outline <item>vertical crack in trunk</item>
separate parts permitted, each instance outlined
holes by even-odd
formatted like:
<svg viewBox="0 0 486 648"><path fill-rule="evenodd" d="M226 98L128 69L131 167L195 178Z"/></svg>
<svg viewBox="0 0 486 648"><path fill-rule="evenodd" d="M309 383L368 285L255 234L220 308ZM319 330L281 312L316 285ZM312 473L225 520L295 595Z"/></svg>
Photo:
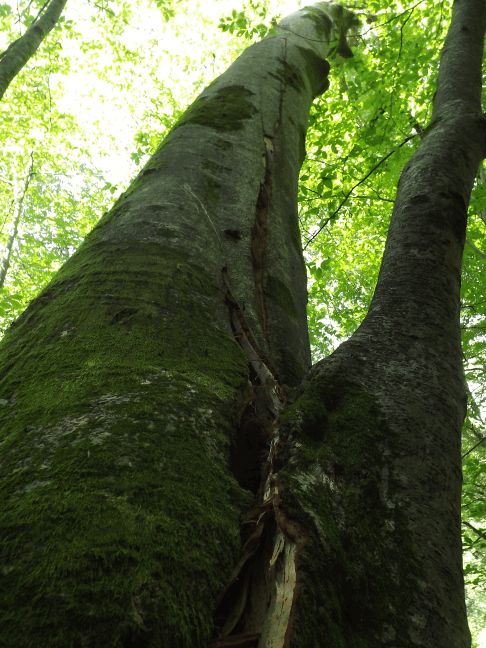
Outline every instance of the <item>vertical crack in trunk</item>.
<svg viewBox="0 0 486 648"><path fill-rule="evenodd" d="M255 287L256 308L262 331L264 338L266 338L268 330L267 323L268 319L264 291L264 278L265 256L267 241L268 216L272 192L273 143L272 139L268 136L264 136L263 173L262 180L256 204L255 217L255 222L252 229L251 246L251 254Z"/></svg>
<svg viewBox="0 0 486 648"><path fill-rule="evenodd" d="M241 524L242 549L240 559L234 569L228 584L217 602L215 616L217 635L212 644L212 648L283 648L288 645L293 608L297 585L297 559L306 537L304 529L286 515L282 503L282 487L278 473L288 455L288 441L279 434L278 416L286 403L286 394L279 384L272 369L257 345L245 321L244 314L233 296L224 269L223 276L227 291L226 299L230 310L231 322L235 337L245 353L250 367L250 383L244 395L237 438L233 447L232 470L241 485L255 493L255 505L243 518Z"/></svg>
<svg viewBox="0 0 486 648"><path fill-rule="evenodd" d="M306 541L306 532L298 523L288 518L283 505L283 488L279 473L289 455L290 440L282 437L279 426L279 416L287 401L285 391L279 383L277 374L257 339L269 343L268 316L265 295L266 258L268 242L268 221L272 203L274 160L274 139L281 125L285 85L282 81L278 114L270 136L262 123L263 151L263 169L255 210L255 219L251 234L250 248L255 290L255 310L261 329L261 338L253 334L243 312L231 289L227 268L223 268L223 278L234 336L246 355L249 366L249 385L244 394L237 434L233 446L230 466L240 485L255 494L255 505L241 520L241 555L225 588L217 602L215 615L216 637L212 644L212 648L284 648L289 645L294 605L297 589L297 564L299 553ZM283 59L287 58L285 40Z"/></svg>

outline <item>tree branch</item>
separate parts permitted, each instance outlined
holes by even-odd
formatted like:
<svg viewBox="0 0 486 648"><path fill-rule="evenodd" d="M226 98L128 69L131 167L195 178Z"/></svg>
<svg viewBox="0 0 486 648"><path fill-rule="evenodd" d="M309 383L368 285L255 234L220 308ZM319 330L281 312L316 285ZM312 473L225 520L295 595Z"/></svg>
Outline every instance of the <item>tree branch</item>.
<svg viewBox="0 0 486 648"><path fill-rule="evenodd" d="M477 535L481 538L486 540L486 534L472 525L468 521L462 520L462 524L468 527L469 528Z"/></svg>
<svg viewBox="0 0 486 648"><path fill-rule="evenodd" d="M477 246L468 239L466 239L465 243L478 254L481 258L486 259L486 254L481 251Z"/></svg>
<svg viewBox="0 0 486 648"><path fill-rule="evenodd" d="M486 436L482 438L474 445L467 451L463 454L462 455L462 459L463 459L476 449L479 446L486 441Z"/></svg>
<svg viewBox="0 0 486 648"><path fill-rule="evenodd" d="M416 137L416 133L407 137L394 149L386 155L362 178L354 185L351 188L346 194L332 214L322 223L317 231L308 239L303 247L304 251L308 247L311 242L315 239L331 220L335 219L342 208L345 205L355 189L365 182L371 175L395 153L407 143Z"/></svg>
<svg viewBox="0 0 486 648"><path fill-rule="evenodd" d="M45 38L56 25L63 10L66 4L67 0L51 0L43 14L35 19L22 36L10 44L8 48L0 55L0 99L1 99L11 82L28 61L34 55Z"/></svg>

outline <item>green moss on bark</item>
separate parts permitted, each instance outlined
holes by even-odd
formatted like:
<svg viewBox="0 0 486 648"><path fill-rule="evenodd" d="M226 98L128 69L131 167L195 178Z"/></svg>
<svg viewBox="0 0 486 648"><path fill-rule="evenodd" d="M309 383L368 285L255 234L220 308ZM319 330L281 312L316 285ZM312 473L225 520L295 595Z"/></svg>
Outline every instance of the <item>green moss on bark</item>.
<svg viewBox="0 0 486 648"><path fill-rule="evenodd" d="M247 363L228 326L215 324L214 310L221 297L205 269L193 264L184 254L162 244L109 242L95 232L44 292L30 306L5 339L0 350L0 415L2 458L0 534L2 538L2 578L0 588L0 644L12 646L153 646L207 647L215 599L228 580L239 551L239 514L248 505L247 496L230 474L227 461L240 387L247 381Z"/></svg>
<svg viewBox="0 0 486 648"><path fill-rule="evenodd" d="M232 131L241 129L244 121L250 118L258 111L251 100L253 93L245 87L236 85L228 85L206 95L200 96L183 115L175 127L190 123L204 126L221 131Z"/></svg>
<svg viewBox="0 0 486 648"><path fill-rule="evenodd" d="M301 584L297 605L292 648L308 648L318 644L322 648L374 648L378 645L388 645L384 638L389 631L390 645L404 647L410 645L410 638L404 628L396 628L396 611L403 602L403 588L411 587L410 574L416 572L413 549L410 545L406 518L394 504L394 480L388 470L386 444L387 427L375 397L360 385L341 379L322 377L309 382L301 396L289 407L282 420L282 434L294 440L287 466L280 473L284 487L284 507L290 518L299 521L309 532L309 538L299 558L298 573Z"/></svg>

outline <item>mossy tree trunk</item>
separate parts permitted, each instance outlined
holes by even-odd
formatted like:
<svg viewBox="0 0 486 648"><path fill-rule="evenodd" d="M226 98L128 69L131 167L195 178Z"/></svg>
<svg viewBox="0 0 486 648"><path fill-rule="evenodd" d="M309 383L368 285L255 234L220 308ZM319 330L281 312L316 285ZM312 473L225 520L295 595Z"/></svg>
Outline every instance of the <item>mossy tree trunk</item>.
<svg viewBox="0 0 486 648"><path fill-rule="evenodd" d="M333 354L312 368L299 399L287 410L281 433L285 441L287 458L281 473L287 510L306 530L299 564L302 575L301 595L295 603L296 625L292 647L400 647L467 648L470 644L464 601L460 532L461 455L460 437L466 406L459 323L460 274L470 193L479 164L486 153L486 122L481 109L481 67L486 19L486 3L482 0L455 0L452 21L443 50L431 124L418 150L402 172L378 282L369 312L356 333Z"/></svg>
<svg viewBox="0 0 486 648"><path fill-rule="evenodd" d="M340 40L325 12L316 9L301 12L283 22L275 35L250 48L194 102L131 186L50 284L9 331L1 347L0 402L1 431L2 565L0 616L0 641L9 646L125 646L204 647L217 632L213 618L219 597L230 582L241 552L240 517L253 506L260 475L260 464L283 393L276 380L297 385L311 365L305 316L306 300L305 277L297 220L296 188L304 147L308 111L314 95L326 88L328 65L323 58Z"/></svg>
<svg viewBox="0 0 486 648"><path fill-rule="evenodd" d="M354 336L327 360L311 369L305 314L306 294L296 207L297 177L302 159L308 110L314 96L325 89L328 65L323 58L335 49L348 54L338 13L319 3L282 21L275 34L249 49L195 101L127 191L50 284L9 331L2 345L0 383L2 535L0 642L10 646L154 646L180 648L239 646L264 648L426 646L453 648L467 646L457 517L459 428L463 414L463 390L458 341L458 274L470 185L483 151L484 131L478 100L485 9L482 0L458 0L448 46L472 74L473 96L450 82L449 57L443 56L441 81L455 96L439 91L431 131L403 176L379 285L368 317ZM445 165L452 151L462 153L460 166ZM299 397L290 404L289 387L298 387Z"/></svg>
<svg viewBox="0 0 486 648"><path fill-rule="evenodd" d="M51 0L45 4L45 6L42 11L21 37L12 42L6 50L0 54L0 99L2 98L11 82L35 53L45 38L56 25L68 0Z"/></svg>

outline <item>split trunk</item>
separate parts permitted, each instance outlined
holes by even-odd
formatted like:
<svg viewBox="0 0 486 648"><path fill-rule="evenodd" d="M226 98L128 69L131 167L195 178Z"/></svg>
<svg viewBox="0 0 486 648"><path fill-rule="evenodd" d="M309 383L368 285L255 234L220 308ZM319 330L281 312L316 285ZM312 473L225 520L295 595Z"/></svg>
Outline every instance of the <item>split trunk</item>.
<svg viewBox="0 0 486 648"><path fill-rule="evenodd" d="M480 108L482 47L486 9L483 0L456 0L451 28L444 51L432 125L402 176L379 282L367 317L355 334L330 357L311 368L306 323L306 287L296 209L297 178L303 157L308 109L314 96L326 89L329 52L349 53L343 39L342 14L321 3L283 20L275 34L248 50L192 104L132 185L7 335L1 349L2 519L1 644L11 646L111 646L307 648L467 648L469 641L464 605L459 522L460 432L465 406L458 323L460 267L469 195L477 167L484 153L485 129Z"/></svg>

